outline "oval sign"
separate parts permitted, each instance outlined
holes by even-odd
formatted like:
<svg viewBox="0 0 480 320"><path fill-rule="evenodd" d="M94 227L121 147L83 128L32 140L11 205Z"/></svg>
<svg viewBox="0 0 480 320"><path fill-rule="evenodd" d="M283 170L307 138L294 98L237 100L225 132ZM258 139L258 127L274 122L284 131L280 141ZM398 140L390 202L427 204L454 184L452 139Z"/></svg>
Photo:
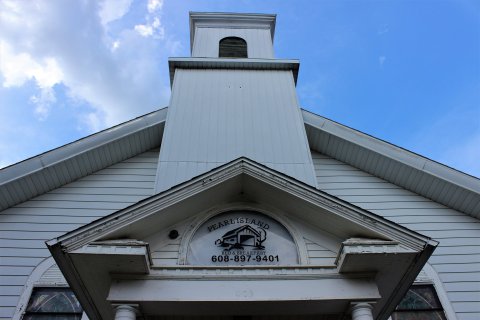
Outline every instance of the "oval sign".
<svg viewBox="0 0 480 320"><path fill-rule="evenodd" d="M285 227L275 220L263 214L251 211L230 211L210 218L198 228L189 245L187 257L187 263L193 265L213 265L217 266L246 265L291 265L298 264L298 257L297 248L291 236Z"/></svg>

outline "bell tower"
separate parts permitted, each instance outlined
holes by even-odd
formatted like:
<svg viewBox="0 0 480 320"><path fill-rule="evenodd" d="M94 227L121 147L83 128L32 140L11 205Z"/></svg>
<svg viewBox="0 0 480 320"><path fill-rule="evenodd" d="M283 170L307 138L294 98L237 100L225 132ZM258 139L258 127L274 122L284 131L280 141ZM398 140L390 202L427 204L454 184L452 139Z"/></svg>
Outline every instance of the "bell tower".
<svg viewBox="0 0 480 320"><path fill-rule="evenodd" d="M157 193L240 157L246 157L310 185L316 186L316 179L302 117L295 89L299 66L298 60L274 59L273 44L276 15L261 14L190 13L190 26L191 58L169 58L169 66L172 91L159 159L156 181Z"/></svg>
<svg viewBox="0 0 480 320"><path fill-rule="evenodd" d="M190 13L190 31L191 53L192 57L199 57L220 58L219 52L220 46L223 39L234 38L242 40L247 44L247 58L266 59L274 59L273 44L276 15L258 14L235 14L213 13Z"/></svg>

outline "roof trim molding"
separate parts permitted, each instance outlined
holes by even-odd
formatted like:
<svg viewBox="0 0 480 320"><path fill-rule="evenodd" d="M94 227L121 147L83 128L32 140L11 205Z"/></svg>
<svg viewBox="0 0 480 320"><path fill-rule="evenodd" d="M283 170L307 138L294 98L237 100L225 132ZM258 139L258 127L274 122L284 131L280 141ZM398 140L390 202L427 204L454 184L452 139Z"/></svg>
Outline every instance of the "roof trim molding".
<svg viewBox="0 0 480 320"><path fill-rule="evenodd" d="M216 27L239 28L266 28L270 29L271 37L273 44L275 30L276 18L276 14L229 13L196 12L189 12L190 28L190 50L193 51L193 46L196 27Z"/></svg>
<svg viewBox="0 0 480 320"><path fill-rule="evenodd" d="M48 248L61 245L64 250L71 251L76 249L100 238L109 235L130 224L152 215L165 208L199 193L203 190L209 189L235 177L241 175L246 175L268 184L278 189L289 193L309 203L313 203L322 208L367 229L373 230L384 235L388 234L393 240L400 242L412 249L418 250L427 245L435 247L438 243L432 239L358 207L288 176L267 167L245 157L241 157L230 162L220 166L163 192L154 195L137 203L71 231L57 238L47 241Z"/></svg>
<svg viewBox="0 0 480 320"><path fill-rule="evenodd" d="M172 88L175 74L175 69L179 68L184 69L217 69L264 70L291 70L293 73L295 86L297 81L300 63L298 59L278 59L244 58L199 58L195 57L191 58L190 57L186 58L178 57L180 58L169 58L170 84Z"/></svg>
<svg viewBox="0 0 480 320"><path fill-rule="evenodd" d="M164 108L110 128L25 160L0 170L0 210L1 210L36 196L73 181L92 172L103 168L111 164L133 156L123 149L119 151L116 158L100 157L101 161L96 161L96 167L91 169L71 170L70 165L78 168L83 156L90 155L117 142L165 123L168 108ZM59 170L59 168L68 171L68 175L58 179L57 174L47 174L49 170ZM152 149L160 144L161 136L159 136L157 141L146 142L143 148Z"/></svg>
<svg viewBox="0 0 480 320"><path fill-rule="evenodd" d="M380 156L419 171L435 181L440 181L455 188L458 193L457 197L469 198L477 198L478 204L472 208L474 209L480 206L480 179L469 175L394 145L328 119L302 109L302 113L305 125L310 127L314 130L320 131L324 134L342 139L346 142L351 152L371 151ZM460 206L462 201L457 198L449 202L444 201L445 195L440 193L426 194L412 187L415 183L420 184L420 181L411 181L412 186L410 185L399 183L394 176L396 173L392 170L387 174L373 171L361 165L359 161L351 165L389 181L431 199L457 210L473 215L478 214L475 210L466 210ZM309 141L312 149L333 157L338 158L319 143ZM339 160L345 162L344 158Z"/></svg>

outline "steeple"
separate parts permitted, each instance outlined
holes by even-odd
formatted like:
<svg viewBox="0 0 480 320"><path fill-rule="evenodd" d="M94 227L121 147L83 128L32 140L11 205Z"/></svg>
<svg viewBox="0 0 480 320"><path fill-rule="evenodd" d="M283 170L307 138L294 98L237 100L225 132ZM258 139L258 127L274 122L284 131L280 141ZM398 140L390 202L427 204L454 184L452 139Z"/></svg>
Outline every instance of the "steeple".
<svg viewBox="0 0 480 320"><path fill-rule="evenodd" d="M159 159L156 181L156 192L160 192L239 157L246 157L316 187L316 179L303 121L296 94L295 87L299 64L297 60L273 59L273 40L276 15L256 14L190 13L191 46L192 58L170 58L169 62L172 91Z"/></svg>
<svg viewBox="0 0 480 320"><path fill-rule="evenodd" d="M245 41L247 45L247 58L259 58L270 59L274 58L273 43L276 19L276 15L266 14L247 14L225 13L200 13L192 12L190 15L190 25L191 57L202 57L219 58L219 46L222 39L231 38L236 38Z"/></svg>

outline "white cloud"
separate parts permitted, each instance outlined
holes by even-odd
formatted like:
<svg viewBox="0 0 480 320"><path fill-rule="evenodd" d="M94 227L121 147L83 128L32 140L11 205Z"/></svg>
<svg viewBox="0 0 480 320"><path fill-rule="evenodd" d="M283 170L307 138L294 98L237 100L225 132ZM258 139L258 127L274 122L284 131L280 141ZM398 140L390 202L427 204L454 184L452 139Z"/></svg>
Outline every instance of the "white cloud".
<svg viewBox="0 0 480 320"><path fill-rule="evenodd" d="M58 0L26 1L11 1L5 0L0 3L0 78L4 87L20 87L32 80L37 85L37 92L31 94L30 102L35 104L35 113L39 119L43 120L53 111L52 107L56 100L54 87L60 83L69 96L88 103L88 110L75 108L80 123L89 122L89 128L96 130L121 122L165 105L169 96L168 71L160 62L171 54L171 43L176 43L170 36L167 42L160 18L162 6L162 1L149 1L148 8L144 6L146 20L144 34L152 33L147 39L131 29L138 21L125 20L135 1L105 1L100 3L93 0L67 2ZM109 29L104 25L117 20L115 28Z"/></svg>
<svg viewBox="0 0 480 320"><path fill-rule="evenodd" d="M99 15L102 24L105 25L113 21L117 20L121 18L129 11L132 1L133 0L104 0L100 5Z"/></svg>
<svg viewBox="0 0 480 320"><path fill-rule="evenodd" d="M113 51L117 50L120 46L120 42L121 41L117 40L113 42L112 45L111 50Z"/></svg>
<svg viewBox="0 0 480 320"><path fill-rule="evenodd" d="M35 80L37 84L40 88L47 88L61 82L63 77L63 74L55 59L51 57L47 57L42 59L36 60L30 56L31 55L25 52L16 54L12 52L11 46L4 41L0 41L0 55L3 59L0 59L0 72L4 75L4 80L2 84L5 87L22 86L27 80Z"/></svg>
<svg viewBox="0 0 480 320"><path fill-rule="evenodd" d="M147 8L149 13L153 13L162 9L163 5L163 0L148 0Z"/></svg>
<svg viewBox="0 0 480 320"><path fill-rule="evenodd" d="M56 102L56 99L53 88L47 87L41 89L39 93L30 97L30 102L34 104L35 106L34 112L38 119L42 121L47 118L51 109L51 105Z"/></svg>
<svg viewBox="0 0 480 320"><path fill-rule="evenodd" d="M155 38L162 39L164 38L164 29L161 25L159 17L155 17L151 23L149 23L142 25L136 25L134 28L141 36L146 37L154 36Z"/></svg>
<svg viewBox="0 0 480 320"><path fill-rule="evenodd" d="M88 126L90 131L95 132L101 130L103 126L102 120L98 113L88 113L83 116L81 120L84 124Z"/></svg>
<svg viewBox="0 0 480 320"><path fill-rule="evenodd" d="M144 37L148 37L153 35L153 27L150 25L145 25L139 24L141 25L135 25L134 29L142 36Z"/></svg>
<svg viewBox="0 0 480 320"><path fill-rule="evenodd" d="M0 72L3 76L4 80L2 86L6 88L22 86L26 82L30 80L34 81L39 90L38 94L30 96L30 102L35 105L34 112L38 120L45 120L48 116L52 102L55 103L56 99L53 86L62 82L63 78L63 73L55 59L50 57L36 60L27 53L23 52L18 54L13 53L9 44L4 41L0 41L0 68Z"/></svg>

